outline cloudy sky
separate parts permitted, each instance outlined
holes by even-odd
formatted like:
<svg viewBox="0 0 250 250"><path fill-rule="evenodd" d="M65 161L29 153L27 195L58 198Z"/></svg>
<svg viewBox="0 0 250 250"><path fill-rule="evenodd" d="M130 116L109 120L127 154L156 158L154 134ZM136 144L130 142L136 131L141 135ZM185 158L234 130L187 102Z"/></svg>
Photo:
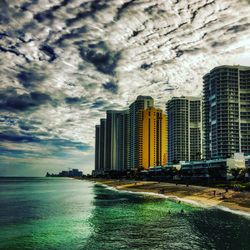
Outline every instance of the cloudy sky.
<svg viewBox="0 0 250 250"><path fill-rule="evenodd" d="M77 167L88 173L94 168L94 126L105 114L106 109L123 109L140 94L151 95L159 107L164 108L164 104L171 96L188 95L200 95L202 87L202 76L215 66L222 64L237 64L250 65L250 1L245 0L71 0L0 0L0 154L0 175L42 176L47 172L57 172L63 169Z"/></svg>

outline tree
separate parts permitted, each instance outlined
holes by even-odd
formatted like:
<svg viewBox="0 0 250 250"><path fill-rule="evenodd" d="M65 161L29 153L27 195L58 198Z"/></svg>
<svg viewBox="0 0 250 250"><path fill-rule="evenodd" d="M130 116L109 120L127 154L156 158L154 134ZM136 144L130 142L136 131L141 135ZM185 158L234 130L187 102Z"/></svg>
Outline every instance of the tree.
<svg viewBox="0 0 250 250"><path fill-rule="evenodd" d="M239 175L241 171L241 169L239 168L234 168L230 169L230 171L234 178L236 181L236 179Z"/></svg>

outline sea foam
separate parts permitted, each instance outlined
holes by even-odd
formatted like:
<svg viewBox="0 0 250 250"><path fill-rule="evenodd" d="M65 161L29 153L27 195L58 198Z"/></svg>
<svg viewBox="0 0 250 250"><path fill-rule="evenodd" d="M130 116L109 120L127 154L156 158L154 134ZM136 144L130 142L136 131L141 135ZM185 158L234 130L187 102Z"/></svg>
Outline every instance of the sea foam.
<svg viewBox="0 0 250 250"><path fill-rule="evenodd" d="M250 213L238 210L234 210L226 207L224 206L217 205L213 206L196 201L188 199L177 197L179 196L169 196L152 192L147 192L133 191L117 189L117 188L107 185L108 184L96 183L110 190L118 192L135 194L148 195L152 196L156 196L160 198L167 199L174 202L181 202L195 206L204 208L209 209L218 209L235 214L246 217L246 218L250 219Z"/></svg>

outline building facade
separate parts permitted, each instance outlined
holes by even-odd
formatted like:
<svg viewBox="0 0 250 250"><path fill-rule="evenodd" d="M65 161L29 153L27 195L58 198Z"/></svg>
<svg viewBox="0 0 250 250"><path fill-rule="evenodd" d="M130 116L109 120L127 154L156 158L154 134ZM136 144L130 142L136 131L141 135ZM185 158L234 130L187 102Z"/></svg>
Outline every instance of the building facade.
<svg viewBox="0 0 250 250"><path fill-rule="evenodd" d="M177 163L181 161L200 160L202 156L202 99L198 97L175 97L167 102L166 107L166 111L168 119L168 163Z"/></svg>
<svg viewBox="0 0 250 250"><path fill-rule="evenodd" d="M140 118L142 126L140 126L139 133L139 169L144 169L146 170L153 167L160 166L165 166L167 160L166 139L166 117L161 109L157 109L153 107L140 111Z"/></svg>
<svg viewBox="0 0 250 250"><path fill-rule="evenodd" d="M206 159L229 158L235 153L239 152L249 156L250 152L250 67L236 66L221 66L215 68L203 77L204 86L203 84L204 118L204 150Z"/></svg>
<svg viewBox="0 0 250 250"><path fill-rule="evenodd" d="M100 122L100 167L101 173L105 173L104 172L106 169L106 119L101 119Z"/></svg>
<svg viewBox="0 0 250 250"><path fill-rule="evenodd" d="M137 169L139 166L139 143L141 139L138 137L143 136L139 134L139 130L141 131L142 124L142 120L140 118L140 111L154 106L154 101L152 97L148 96L138 96L136 100L129 106L129 168L132 169Z"/></svg>
<svg viewBox="0 0 250 250"><path fill-rule="evenodd" d="M129 148L129 125L128 127L129 119L129 111L121 111L107 110L106 133L106 152L105 171L117 171L122 172L128 170Z"/></svg>
<svg viewBox="0 0 250 250"><path fill-rule="evenodd" d="M98 172L100 168L100 125L96 125L95 128L95 171Z"/></svg>

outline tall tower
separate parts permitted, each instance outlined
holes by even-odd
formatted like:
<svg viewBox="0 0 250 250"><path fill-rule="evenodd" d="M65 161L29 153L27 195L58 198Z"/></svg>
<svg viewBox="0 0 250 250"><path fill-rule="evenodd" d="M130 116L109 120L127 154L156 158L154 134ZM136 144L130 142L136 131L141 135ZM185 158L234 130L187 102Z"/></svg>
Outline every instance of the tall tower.
<svg viewBox="0 0 250 250"><path fill-rule="evenodd" d="M95 169L96 173L99 173L100 169L100 125L96 125L95 128Z"/></svg>
<svg viewBox="0 0 250 250"><path fill-rule="evenodd" d="M111 171L123 171L127 170L128 166L128 155L129 147L128 143L129 137L129 131L128 122L129 116L128 111L121 111L107 110L106 133L106 170Z"/></svg>
<svg viewBox="0 0 250 250"><path fill-rule="evenodd" d="M151 107L141 111L141 115L142 125L141 127L142 131L140 138L139 145L139 168L147 169L151 167L160 166L165 166L167 158L166 151L166 117L162 110Z"/></svg>
<svg viewBox="0 0 250 250"><path fill-rule="evenodd" d="M102 172L104 172L106 168L106 119L101 119L100 122L100 170L101 168Z"/></svg>
<svg viewBox="0 0 250 250"><path fill-rule="evenodd" d="M138 96L136 100L129 106L129 134L130 132L129 139L129 168L131 169L138 168L139 166L139 136L140 138L139 131L142 125L140 119L140 110L144 110L150 107L154 107L154 101L152 97L148 96Z"/></svg>
<svg viewBox="0 0 250 250"><path fill-rule="evenodd" d="M205 141L204 143L205 155L207 159L223 158L227 158L238 152L246 154L250 154L250 67L238 66L220 66L213 69L207 74L203 78L204 122L204 137Z"/></svg>
<svg viewBox="0 0 250 250"><path fill-rule="evenodd" d="M127 110L123 111L121 111L119 116L118 117L118 171L124 172L124 171L128 170L129 166L129 111Z"/></svg>
<svg viewBox="0 0 250 250"><path fill-rule="evenodd" d="M200 160L202 155L202 99L198 97L175 97L167 102L166 106L166 110L168 118L168 161L174 163L181 161Z"/></svg>

